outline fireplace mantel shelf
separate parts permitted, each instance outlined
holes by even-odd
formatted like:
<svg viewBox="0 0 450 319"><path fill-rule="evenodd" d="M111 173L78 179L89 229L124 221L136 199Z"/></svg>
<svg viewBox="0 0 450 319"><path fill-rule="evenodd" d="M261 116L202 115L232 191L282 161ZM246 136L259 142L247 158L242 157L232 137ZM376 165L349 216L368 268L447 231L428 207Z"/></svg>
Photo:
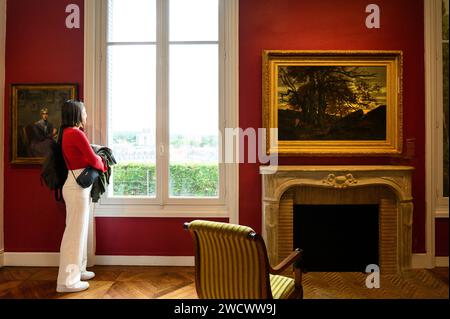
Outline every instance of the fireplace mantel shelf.
<svg viewBox="0 0 450 319"><path fill-rule="evenodd" d="M358 165L354 166L346 165L326 166L316 165L317 166L309 165L282 165L278 166L260 166L260 174L272 174L274 171L279 172L312 172L335 171L343 172L350 171L389 171L410 171L414 170L414 167L410 166L381 165L374 166L366 165Z"/></svg>
<svg viewBox="0 0 450 319"><path fill-rule="evenodd" d="M411 176L414 168L409 166L397 166L389 165L367 166L363 165L355 166L286 166L260 166L260 173L263 178L263 200L266 201L278 202L285 191L290 187L302 185L335 188L358 187L372 185L380 185L389 187L395 191L401 202L408 202L412 201L411 190Z"/></svg>
<svg viewBox="0 0 450 319"><path fill-rule="evenodd" d="M397 252L398 270L410 269L411 255L413 201L412 194L412 173L415 168L408 166L382 165L365 165L345 166L341 165L333 166L305 166L283 165L281 166L260 166L260 173L262 177L262 203L263 213L262 224L263 236L268 246L269 257L273 261L278 260L278 243L279 205L281 198L285 192L292 188L299 187L310 187L324 189L320 196L329 196L327 190L361 189L367 186L377 186L389 188L395 195L397 199L397 214L396 218L398 225L398 248Z"/></svg>

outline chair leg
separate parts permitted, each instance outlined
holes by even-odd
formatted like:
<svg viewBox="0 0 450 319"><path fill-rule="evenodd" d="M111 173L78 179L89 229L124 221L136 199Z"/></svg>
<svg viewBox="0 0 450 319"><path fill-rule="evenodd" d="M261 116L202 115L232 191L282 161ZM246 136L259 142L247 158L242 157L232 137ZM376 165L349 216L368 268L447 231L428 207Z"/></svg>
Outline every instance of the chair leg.
<svg viewBox="0 0 450 319"><path fill-rule="evenodd" d="M300 267L296 267L294 268L295 282L295 289L298 294L298 297L299 299L303 299L303 295L302 276L302 268Z"/></svg>
<svg viewBox="0 0 450 319"><path fill-rule="evenodd" d="M294 292L287 298L289 299L303 299L303 289L301 286L298 290L298 288L295 288Z"/></svg>

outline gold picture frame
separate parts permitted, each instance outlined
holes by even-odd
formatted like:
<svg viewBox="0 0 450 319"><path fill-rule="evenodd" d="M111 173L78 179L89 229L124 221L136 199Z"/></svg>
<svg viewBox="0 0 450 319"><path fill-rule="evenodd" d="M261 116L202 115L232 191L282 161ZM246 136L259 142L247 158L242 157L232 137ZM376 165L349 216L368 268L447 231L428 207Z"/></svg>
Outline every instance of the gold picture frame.
<svg viewBox="0 0 450 319"><path fill-rule="evenodd" d="M297 51L263 50L263 126L266 130L266 146L267 154L277 154L283 156L299 155L304 156L314 155L325 156L369 156L386 155L395 156L402 153L402 68L403 58L402 51Z"/></svg>
<svg viewBox="0 0 450 319"><path fill-rule="evenodd" d="M66 100L73 99L77 99L78 89L78 84L11 84L11 154L11 164L42 164L48 151L50 150L51 143L57 139L57 131L61 124L61 106Z"/></svg>

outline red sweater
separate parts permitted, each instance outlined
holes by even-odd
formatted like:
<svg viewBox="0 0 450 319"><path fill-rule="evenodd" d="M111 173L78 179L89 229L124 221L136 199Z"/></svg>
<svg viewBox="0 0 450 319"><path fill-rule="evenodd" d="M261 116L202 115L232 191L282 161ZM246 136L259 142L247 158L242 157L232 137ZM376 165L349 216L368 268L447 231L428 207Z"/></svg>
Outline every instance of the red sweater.
<svg viewBox="0 0 450 319"><path fill-rule="evenodd" d="M62 148L65 158L68 169L73 170L84 168L90 166L102 171L106 173L107 167L100 156L96 155L91 147L89 142L84 132L77 128L70 128L72 127L64 129L63 133L62 144Z"/></svg>

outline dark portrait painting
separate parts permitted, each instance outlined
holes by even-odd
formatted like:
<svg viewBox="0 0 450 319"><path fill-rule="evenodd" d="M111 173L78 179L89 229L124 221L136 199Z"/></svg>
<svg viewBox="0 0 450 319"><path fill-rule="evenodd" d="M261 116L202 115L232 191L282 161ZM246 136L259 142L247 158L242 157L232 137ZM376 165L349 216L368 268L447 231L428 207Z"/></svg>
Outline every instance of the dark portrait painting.
<svg viewBox="0 0 450 319"><path fill-rule="evenodd" d="M57 135L61 120L61 107L64 101L77 98L77 88L76 84L14 84L11 86L12 128L12 164L33 164L42 163L49 150L52 143L57 140Z"/></svg>

